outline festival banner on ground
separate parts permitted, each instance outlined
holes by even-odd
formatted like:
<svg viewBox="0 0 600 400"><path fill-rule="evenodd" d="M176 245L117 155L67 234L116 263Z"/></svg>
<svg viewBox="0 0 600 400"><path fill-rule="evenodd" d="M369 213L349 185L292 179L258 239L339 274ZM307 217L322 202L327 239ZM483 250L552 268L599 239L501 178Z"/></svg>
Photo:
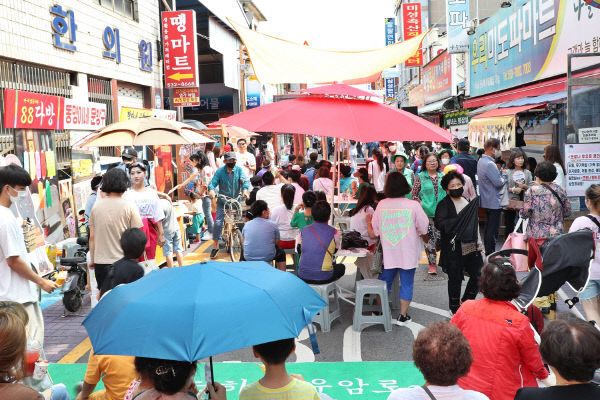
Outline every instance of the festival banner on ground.
<svg viewBox="0 0 600 400"><path fill-rule="evenodd" d="M570 2L566 0L517 0L512 2L512 7L501 9L480 25L470 40L470 96L474 97L565 73L568 54L595 53L600 52L600 9L591 7L581 0ZM588 57L573 64L573 69L580 69L598 63L598 57Z"/></svg>
<svg viewBox="0 0 600 400"><path fill-rule="evenodd" d="M515 115L512 116L507 116L484 118L476 118L471 120L469 124L469 133L468 135L471 146L476 147L483 148L486 140L490 138L496 138L500 140L502 152L515 147Z"/></svg>
<svg viewBox="0 0 600 400"><path fill-rule="evenodd" d="M587 188L593 184L600 184L600 148L597 144L569 144L565 145L565 159L567 172L566 183L567 196L584 196Z"/></svg>

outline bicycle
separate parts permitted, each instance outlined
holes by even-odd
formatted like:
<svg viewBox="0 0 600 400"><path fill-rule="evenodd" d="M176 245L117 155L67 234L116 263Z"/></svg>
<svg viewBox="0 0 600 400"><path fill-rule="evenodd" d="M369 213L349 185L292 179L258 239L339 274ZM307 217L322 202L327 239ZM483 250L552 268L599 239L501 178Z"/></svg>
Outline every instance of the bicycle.
<svg viewBox="0 0 600 400"><path fill-rule="evenodd" d="M224 221L222 233L222 239L226 245L226 249L230 256L232 262L236 262L240 261L242 250L242 236L238 224L243 222L243 215L241 202L237 199L220 194L216 197L224 202Z"/></svg>

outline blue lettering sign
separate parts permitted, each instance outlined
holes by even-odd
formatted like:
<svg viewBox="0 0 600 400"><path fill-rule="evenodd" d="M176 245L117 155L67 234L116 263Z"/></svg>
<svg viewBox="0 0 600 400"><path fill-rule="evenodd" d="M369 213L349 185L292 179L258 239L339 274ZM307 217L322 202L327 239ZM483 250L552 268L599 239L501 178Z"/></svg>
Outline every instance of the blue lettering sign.
<svg viewBox="0 0 600 400"><path fill-rule="evenodd" d="M60 5L56 4L50 8L50 13L56 15L52 22L53 36L54 46L63 49L74 52L77 48L74 44L76 40L76 34L77 26L75 22L74 12L72 10L64 11ZM67 32L69 32L69 43L61 41Z"/></svg>
<svg viewBox="0 0 600 400"><path fill-rule="evenodd" d="M120 44L119 29L107 26L104 31L103 38L103 42L106 50L103 52L103 56L107 58L114 59L117 63L121 63Z"/></svg>
<svg viewBox="0 0 600 400"><path fill-rule="evenodd" d="M149 41L141 40L139 44L140 69L148 72L152 72L152 43Z"/></svg>

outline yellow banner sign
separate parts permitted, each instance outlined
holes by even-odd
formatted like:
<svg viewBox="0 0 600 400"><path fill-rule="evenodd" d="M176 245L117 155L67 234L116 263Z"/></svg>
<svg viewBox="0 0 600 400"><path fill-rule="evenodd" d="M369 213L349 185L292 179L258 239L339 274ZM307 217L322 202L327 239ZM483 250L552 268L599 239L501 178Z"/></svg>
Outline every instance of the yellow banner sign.
<svg viewBox="0 0 600 400"><path fill-rule="evenodd" d="M121 110L120 117L120 121L124 121L132 119L144 117L148 117L152 116L152 110L150 109L145 109L126 107L122 107Z"/></svg>

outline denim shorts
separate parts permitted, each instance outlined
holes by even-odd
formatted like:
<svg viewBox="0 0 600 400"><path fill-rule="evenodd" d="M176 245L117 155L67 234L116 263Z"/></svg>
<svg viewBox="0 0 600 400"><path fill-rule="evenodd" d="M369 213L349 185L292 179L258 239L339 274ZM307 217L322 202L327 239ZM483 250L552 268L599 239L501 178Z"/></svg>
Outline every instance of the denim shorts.
<svg viewBox="0 0 600 400"><path fill-rule="evenodd" d="M164 257L169 256L175 253L182 253L183 249L182 248L180 231L177 229L174 231L169 233L165 233L165 243L162 247Z"/></svg>
<svg viewBox="0 0 600 400"><path fill-rule="evenodd" d="M580 293L579 298L582 300L588 300L596 297L600 295L600 280L590 280L582 292Z"/></svg>

